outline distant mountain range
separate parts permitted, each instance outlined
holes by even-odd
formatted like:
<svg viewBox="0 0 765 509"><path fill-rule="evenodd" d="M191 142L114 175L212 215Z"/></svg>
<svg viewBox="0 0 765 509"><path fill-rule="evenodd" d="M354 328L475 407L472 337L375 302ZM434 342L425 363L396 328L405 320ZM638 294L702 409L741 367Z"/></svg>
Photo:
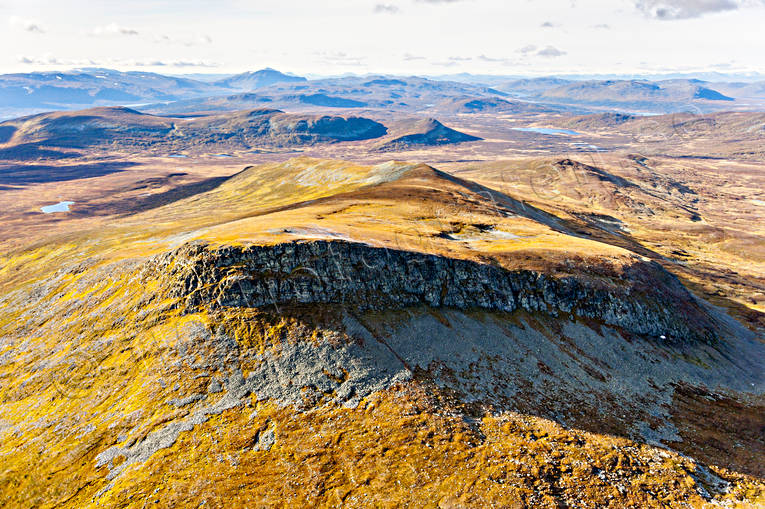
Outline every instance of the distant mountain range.
<svg viewBox="0 0 765 509"><path fill-rule="evenodd" d="M711 83L699 80L680 79L659 81L629 80L572 81L555 78L538 78L518 80L496 85L495 87L514 96L537 102L604 109L615 109L624 111L648 113L664 113L681 112L702 113L732 109L762 109L765 104L765 83ZM759 107L751 108L752 104L745 104L753 101Z"/></svg>
<svg viewBox="0 0 765 509"><path fill-rule="evenodd" d="M458 99L495 99L507 96L505 92L477 85L445 81L436 81L418 77L403 77L368 76L364 77L348 77L306 81L284 81L260 88L252 92L190 99L169 103L165 102L143 107L143 111L159 114L181 114L266 107L295 110L314 110L318 108L339 108L346 109L361 108L413 113L438 109L440 105Z"/></svg>
<svg viewBox="0 0 765 509"><path fill-rule="evenodd" d="M559 74L547 76L546 78L559 79L570 81L583 81L588 80L595 81L618 80L643 80L658 81L680 79L694 79L712 82L742 82L746 83L765 82L765 74L754 72L697 72L689 73L644 73L578 74ZM529 79L529 76L517 75L477 74L464 73L437 75L427 76L436 80L447 80L477 84L498 84L513 80Z"/></svg>
<svg viewBox="0 0 765 509"><path fill-rule="evenodd" d="M654 113L765 110L765 82L712 82L683 78L656 81L642 80L591 80L581 81L552 77L513 79L457 76L459 81L408 76L350 76L310 80L268 68L232 76L194 77L173 76L144 72L124 72L99 68L57 72L42 72L0 75L0 119L58 110L73 110L102 106L125 106L157 114L180 114L248 109L267 107L302 111L329 108L361 108L432 115L457 114L527 113L577 110L582 113L609 110L639 113Z"/></svg>
<svg viewBox="0 0 765 509"><path fill-rule="evenodd" d="M93 68L62 72L41 72L0 75L0 119L54 110L70 110L96 106L123 105L135 105L145 103L168 102L200 97L223 95L252 90L282 82L306 82L305 78L288 75L272 69L265 69L210 81L144 72L122 72L108 69Z"/></svg>

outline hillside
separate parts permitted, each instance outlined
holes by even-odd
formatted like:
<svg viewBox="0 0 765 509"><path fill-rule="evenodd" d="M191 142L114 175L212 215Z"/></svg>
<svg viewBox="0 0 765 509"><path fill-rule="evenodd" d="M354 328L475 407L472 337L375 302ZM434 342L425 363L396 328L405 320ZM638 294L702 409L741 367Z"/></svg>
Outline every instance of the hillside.
<svg viewBox="0 0 765 509"><path fill-rule="evenodd" d="M564 86L572 82L569 80L551 77L533 78L515 80L497 85L496 88L508 92L518 94L535 95L546 90L553 89L557 87Z"/></svg>
<svg viewBox="0 0 765 509"><path fill-rule="evenodd" d="M609 110L618 109L622 111L654 113L666 113L683 112L702 113L732 110L761 111L763 98L762 87L756 83L750 84L742 84L719 82L709 82L693 79L645 80L585 80L575 81L550 78L536 78L512 81L500 84L497 88L513 96L550 105L564 105L593 108L599 110Z"/></svg>
<svg viewBox="0 0 765 509"><path fill-rule="evenodd" d="M440 104L437 109L445 113L460 114L489 113L523 114L536 113L550 113L555 111L555 108L514 100L508 100L496 97L482 98L470 97L472 98L457 98L446 101Z"/></svg>
<svg viewBox="0 0 765 509"><path fill-rule="evenodd" d="M703 157L728 157L741 158L759 161L762 154L762 147L765 140L765 113L747 112L721 112L701 115L688 113L645 117L615 114L590 115L569 117L559 124L568 128L600 133L612 133L617 132L630 137L644 153L652 152L679 156L683 155L696 154Z"/></svg>
<svg viewBox="0 0 765 509"><path fill-rule="evenodd" d="M0 477L0 503L6 506L118 507L149 496L159 505L256 506L274 504L363 507L380 503L381 492L390 506L522 506L649 507L754 504L763 502L762 440L763 342L719 309L699 299L661 265L623 246L622 236L596 227L425 165L393 162L369 166L340 161L302 158L248 167L210 189L113 220L108 227L85 229L2 254L0 266L0 411L0 451L5 467ZM627 189L639 186L598 168L580 168L610 186Z"/></svg>
<svg viewBox="0 0 765 509"><path fill-rule="evenodd" d="M378 147L378 150L382 151L405 150L411 148L444 145L475 141L479 141L481 138L460 132L445 126L435 119L431 118L412 122L402 122L398 132L395 132L394 138L385 142Z"/></svg>
<svg viewBox="0 0 765 509"><path fill-rule="evenodd" d="M363 117L287 114L279 110L262 109L195 117L169 117L149 115L125 108L98 108L84 111L44 114L0 123L0 133L5 133L3 142L0 146L0 158L32 158L49 152L53 149L60 149L59 155L65 156L67 151L96 148L137 152L141 150L158 151L170 154L187 151L244 150L266 146L294 146L373 139L383 136L388 131L382 124Z"/></svg>
<svg viewBox="0 0 765 509"><path fill-rule="evenodd" d="M589 81L572 83L546 90L540 94L541 98L554 101L569 101L573 103L607 106L619 106L637 109L646 109L650 111L676 111L683 103L689 106L694 103L700 109L711 107L709 103L721 102L731 102L735 100L709 88L694 83L681 81L667 82L633 81Z"/></svg>

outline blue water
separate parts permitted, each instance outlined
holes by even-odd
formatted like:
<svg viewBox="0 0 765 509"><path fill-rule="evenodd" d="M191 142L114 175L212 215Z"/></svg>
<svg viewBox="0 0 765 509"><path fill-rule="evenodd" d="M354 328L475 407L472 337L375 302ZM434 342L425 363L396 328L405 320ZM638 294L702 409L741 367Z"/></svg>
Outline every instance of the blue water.
<svg viewBox="0 0 765 509"><path fill-rule="evenodd" d="M69 206L74 204L76 202L68 201L64 201L56 204L47 206L41 207L41 211L47 214L51 213L64 212L69 212Z"/></svg>
<svg viewBox="0 0 765 509"><path fill-rule="evenodd" d="M172 154L167 156L167 157L176 158L186 158L189 156L182 154Z"/></svg>
<svg viewBox="0 0 765 509"><path fill-rule="evenodd" d="M529 128L513 128L511 129L526 132L532 132L542 134L553 135L557 134L578 135L583 134L572 130L563 129L545 128L537 128L531 127Z"/></svg>

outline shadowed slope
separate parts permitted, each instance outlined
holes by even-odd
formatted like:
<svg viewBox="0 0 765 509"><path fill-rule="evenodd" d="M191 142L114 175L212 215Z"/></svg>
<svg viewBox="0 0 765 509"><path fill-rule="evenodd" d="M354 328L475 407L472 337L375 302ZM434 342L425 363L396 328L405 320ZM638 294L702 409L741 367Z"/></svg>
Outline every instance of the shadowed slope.
<svg viewBox="0 0 765 509"><path fill-rule="evenodd" d="M460 132L445 126L435 119L431 118L426 120L416 121L401 127L404 134L398 133L396 138L386 142L378 148L381 151L388 151L403 150L419 146L433 146L475 141L482 139L477 137Z"/></svg>

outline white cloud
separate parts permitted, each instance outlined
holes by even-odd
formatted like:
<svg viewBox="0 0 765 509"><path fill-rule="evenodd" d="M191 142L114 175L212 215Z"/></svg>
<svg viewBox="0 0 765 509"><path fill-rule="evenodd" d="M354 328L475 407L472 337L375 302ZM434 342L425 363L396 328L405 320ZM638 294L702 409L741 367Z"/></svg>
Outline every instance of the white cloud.
<svg viewBox="0 0 765 509"><path fill-rule="evenodd" d="M44 33L47 31L40 22L36 20L31 19L27 19L21 18L17 16L11 16L9 19L9 24L13 27L29 32L34 33Z"/></svg>
<svg viewBox="0 0 765 509"><path fill-rule="evenodd" d="M324 61L330 64L345 67L345 66L358 67L365 65L365 58L363 57L353 56L341 51L330 51L328 52L315 52L314 54Z"/></svg>
<svg viewBox="0 0 765 509"><path fill-rule="evenodd" d="M95 66L100 64L90 59L64 59L56 57L49 53L47 53L41 56L34 57L22 55L17 56L17 62L28 65L45 66Z"/></svg>
<svg viewBox="0 0 765 509"><path fill-rule="evenodd" d="M494 64L500 64L504 66L509 66L518 65L518 62L508 58L490 57L484 54L482 54L478 56L477 55L476 60L483 62Z"/></svg>
<svg viewBox="0 0 765 509"><path fill-rule="evenodd" d="M134 36L140 33L135 29L123 26L116 23L111 23L109 24L96 27L89 33L94 36Z"/></svg>
<svg viewBox="0 0 765 509"><path fill-rule="evenodd" d="M39 56L33 56L21 55L17 56L17 62L25 65L46 66L53 66L84 67L88 66L109 67L164 67L187 68L211 68L220 67L218 63L205 60L169 60L151 59L143 60L112 58L104 60L82 59L73 59L56 57L49 53Z"/></svg>
<svg viewBox="0 0 765 509"><path fill-rule="evenodd" d="M538 51L537 51L536 55L549 58L559 57L567 54L566 52L552 46L548 46Z"/></svg>
<svg viewBox="0 0 765 509"><path fill-rule="evenodd" d="M206 34L199 35L175 36L167 34L163 34L154 38L155 42L159 43L176 44L188 47L210 44L213 42L212 37Z"/></svg>
<svg viewBox="0 0 765 509"><path fill-rule="evenodd" d="M206 60L163 60L159 59L147 60L123 59L110 59L107 65L114 66L143 67L164 67L187 68L215 68L220 66L219 63Z"/></svg>
<svg viewBox="0 0 765 509"><path fill-rule="evenodd" d="M528 45L523 47L518 50L518 52L524 55L526 55L533 52L537 50L537 46L532 44L533 45Z"/></svg>
<svg viewBox="0 0 765 509"><path fill-rule="evenodd" d="M756 4L758 0L751 1L745 0L635 0L635 7L648 17L664 20L671 20L695 18L711 13L735 10L750 5Z"/></svg>
<svg viewBox="0 0 765 509"><path fill-rule="evenodd" d="M376 4L374 7L373 12L379 14L394 14L399 12L400 10L396 5L390 4Z"/></svg>
<svg viewBox="0 0 765 509"><path fill-rule="evenodd" d="M148 66L157 66L180 67L185 67L212 68L219 67L219 64L212 62L201 60L203 61L195 61L175 60L177 61L159 62L156 61L143 65Z"/></svg>

